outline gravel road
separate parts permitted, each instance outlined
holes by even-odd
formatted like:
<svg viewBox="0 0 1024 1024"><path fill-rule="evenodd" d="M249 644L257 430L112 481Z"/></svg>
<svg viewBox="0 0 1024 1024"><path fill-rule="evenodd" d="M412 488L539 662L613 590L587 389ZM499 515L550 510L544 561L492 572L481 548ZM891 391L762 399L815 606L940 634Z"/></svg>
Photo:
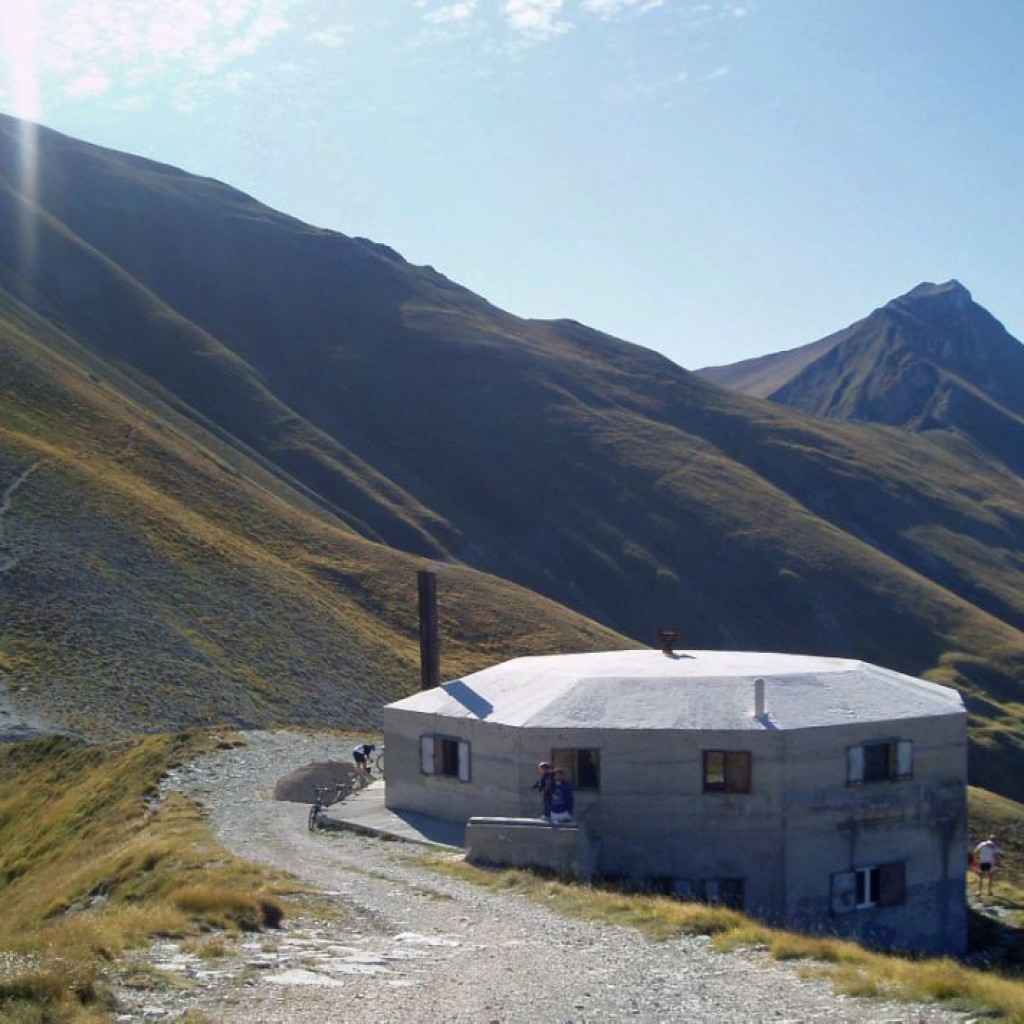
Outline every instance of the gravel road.
<svg viewBox="0 0 1024 1024"><path fill-rule="evenodd" d="M194 795L209 809L215 832L232 851L247 859L285 870L319 888L327 898L289 900L284 928L244 941L231 956L213 960L187 955L171 944L150 950L151 965L181 976L184 988L171 994L125 991L123 1020L178 1019L191 1009L208 1021L283 1024L338 1022L444 1022L474 1024L581 1024L585 1022L924 1021L966 1021L965 1016L932 1007L837 997L826 982L799 979L797 965L777 963L758 950L717 955L704 937L683 937L657 943L625 928L565 919L521 896L491 893L439 876L415 863L423 847L342 833L310 833L305 826L307 806L268 798L277 779L313 761L345 758L349 746L336 737L261 732L247 734L247 745L213 754L175 774L166 785Z"/></svg>

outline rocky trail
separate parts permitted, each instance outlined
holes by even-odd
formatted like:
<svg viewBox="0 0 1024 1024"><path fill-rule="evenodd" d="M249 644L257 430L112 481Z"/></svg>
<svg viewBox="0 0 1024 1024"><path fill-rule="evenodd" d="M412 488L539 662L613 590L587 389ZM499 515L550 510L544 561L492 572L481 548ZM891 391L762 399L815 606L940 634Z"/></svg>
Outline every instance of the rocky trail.
<svg viewBox="0 0 1024 1024"><path fill-rule="evenodd" d="M166 787L193 795L208 809L216 834L235 854L291 873L319 890L313 897L288 897L284 926L226 946L223 957L197 957L168 942L148 950L147 960L175 984L119 991L123 1020L182 1020L190 1011L203 1021L284 1024L369 1021L528 1024L612 1021L811 1021L964 1022L966 1016L937 1008L841 997L824 981L800 979L796 965L776 962L757 949L718 955L703 936L651 941L629 929L562 918L522 896L491 893L439 875L422 865L425 847L338 832L310 833L306 826L307 805L271 799L276 781L290 772L317 761L346 759L347 745L336 736L260 732L247 734L246 745L212 754L168 777Z"/></svg>

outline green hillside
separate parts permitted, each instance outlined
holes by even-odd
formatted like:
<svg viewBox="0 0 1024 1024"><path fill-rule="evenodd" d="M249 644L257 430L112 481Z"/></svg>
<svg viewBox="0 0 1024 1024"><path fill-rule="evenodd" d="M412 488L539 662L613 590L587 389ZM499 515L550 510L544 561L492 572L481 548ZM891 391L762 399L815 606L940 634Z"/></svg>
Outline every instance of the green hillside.
<svg viewBox="0 0 1024 1024"><path fill-rule="evenodd" d="M414 569L442 565L446 676L509 654L651 643L656 626L676 626L685 647L779 650L857 657L957 686L969 697L974 735L972 781L1017 798L1024 796L1022 701L1024 658L1024 482L975 445L889 427L829 421L724 390L651 352L568 321L522 321L381 245L302 225L219 183L40 130L36 207L17 188L14 122L0 118L0 310L3 314L0 487L19 482L3 520L9 565L0 578L14 611L0 628L6 679L39 706L77 717L124 715L127 726L199 720L363 722L416 679Z"/></svg>
<svg viewBox="0 0 1024 1024"><path fill-rule="evenodd" d="M382 705L419 685L416 571L428 563L360 537L288 482L115 376L56 353L74 346L27 316L19 326L9 317L0 321L4 400L0 404L0 487L8 491L0 538L4 614L0 632L0 679L43 718L90 735L218 721L251 726L277 722L375 724ZM503 653L622 646L627 640L525 590L453 564L440 570L444 671L453 674L484 665Z"/></svg>

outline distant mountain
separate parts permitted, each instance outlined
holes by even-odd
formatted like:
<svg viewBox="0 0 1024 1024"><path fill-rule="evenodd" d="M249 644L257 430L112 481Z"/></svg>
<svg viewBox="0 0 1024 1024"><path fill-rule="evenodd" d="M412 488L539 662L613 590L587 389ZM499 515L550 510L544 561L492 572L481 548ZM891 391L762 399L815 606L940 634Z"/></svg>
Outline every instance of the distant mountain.
<svg viewBox="0 0 1024 1024"><path fill-rule="evenodd" d="M644 349L571 322L514 318L427 267L414 267L385 246L304 225L216 182L0 118L0 485L12 498L2 514L0 669L20 700L113 720L123 707L131 724L205 719L367 721L380 701L417 685L412 569L439 565L447 676L514 653L652 643L656 626L677 626L684 647L783 650L858 657L961 687L973 709L973 782L1016 796L1024 796L1024 560L1024 483L975 453L903 430L816 418L723 389ZM34 137L36 177L23 178L22 144Z"/></svg>
<svg viewBox="0 0 1024 1024"><path fill-rule="evenodd" d="M836 419L890 424L918 431L950 431L952 442L967 441L1019 474L1024 472L1024 347L955 280L939 285L924 283L840 332L794 350L699 371L702 376L717 383L815 415Z"/></svg>

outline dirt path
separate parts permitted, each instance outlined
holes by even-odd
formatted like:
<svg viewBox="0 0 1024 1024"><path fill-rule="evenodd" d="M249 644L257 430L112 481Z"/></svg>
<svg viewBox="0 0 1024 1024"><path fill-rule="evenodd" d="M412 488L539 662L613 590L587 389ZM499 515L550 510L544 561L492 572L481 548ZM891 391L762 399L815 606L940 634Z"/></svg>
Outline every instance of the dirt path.
<svg viewBox="0 0 1024 1024"><path fill-rule="evenodd" d="M215 962L187 956L171 945L152 951L157 966L186 978L192 991L171 996L123 994L134 1008L124 1019L176 1019L189 1009L199 1009L208 1021L260 1024L385 1021L532 1024L604 1021L963 1021L965 1017L933 1008L836 997L825 982L800 980L795 966L777 963L758 950L716 955L707 939L687 937L654 943L627 929L565 919L520 896L488 893L440 876L418 864L423 848L341 833L310 833L306 827L306 805L268 800L277 778L314 761L347 759L348 745L337 738L278 733L253 733L246 746L213 755L175 775L167 785L196 795L209 809L217 834L237 855L287 871L315 885L327 897L291 904L284 929L242 943L236 953Z"/></svg>
<svg viewBox="0 0 1024 1024"><path fill-rule="evenodd" d="M25 482L43 463L37 461L31 465L14 478L0 494L0 574L9 571L17 565L17 558L10 549L6 541L6 530L3 517L9 512L14 494Z"/></svg>
<svg viewBox="0 0 1024 1024"><path fill-rule="evenodd" d="M0 666L0 742L15 742L29 739L35 736L55 731L37 716L21 709L11 692L6 674ZM7 540L5 517L10 510L15 493L43 463L37 461L18 474L0 493L0 575L12 571L18 565L18 559Z"/></svg>

